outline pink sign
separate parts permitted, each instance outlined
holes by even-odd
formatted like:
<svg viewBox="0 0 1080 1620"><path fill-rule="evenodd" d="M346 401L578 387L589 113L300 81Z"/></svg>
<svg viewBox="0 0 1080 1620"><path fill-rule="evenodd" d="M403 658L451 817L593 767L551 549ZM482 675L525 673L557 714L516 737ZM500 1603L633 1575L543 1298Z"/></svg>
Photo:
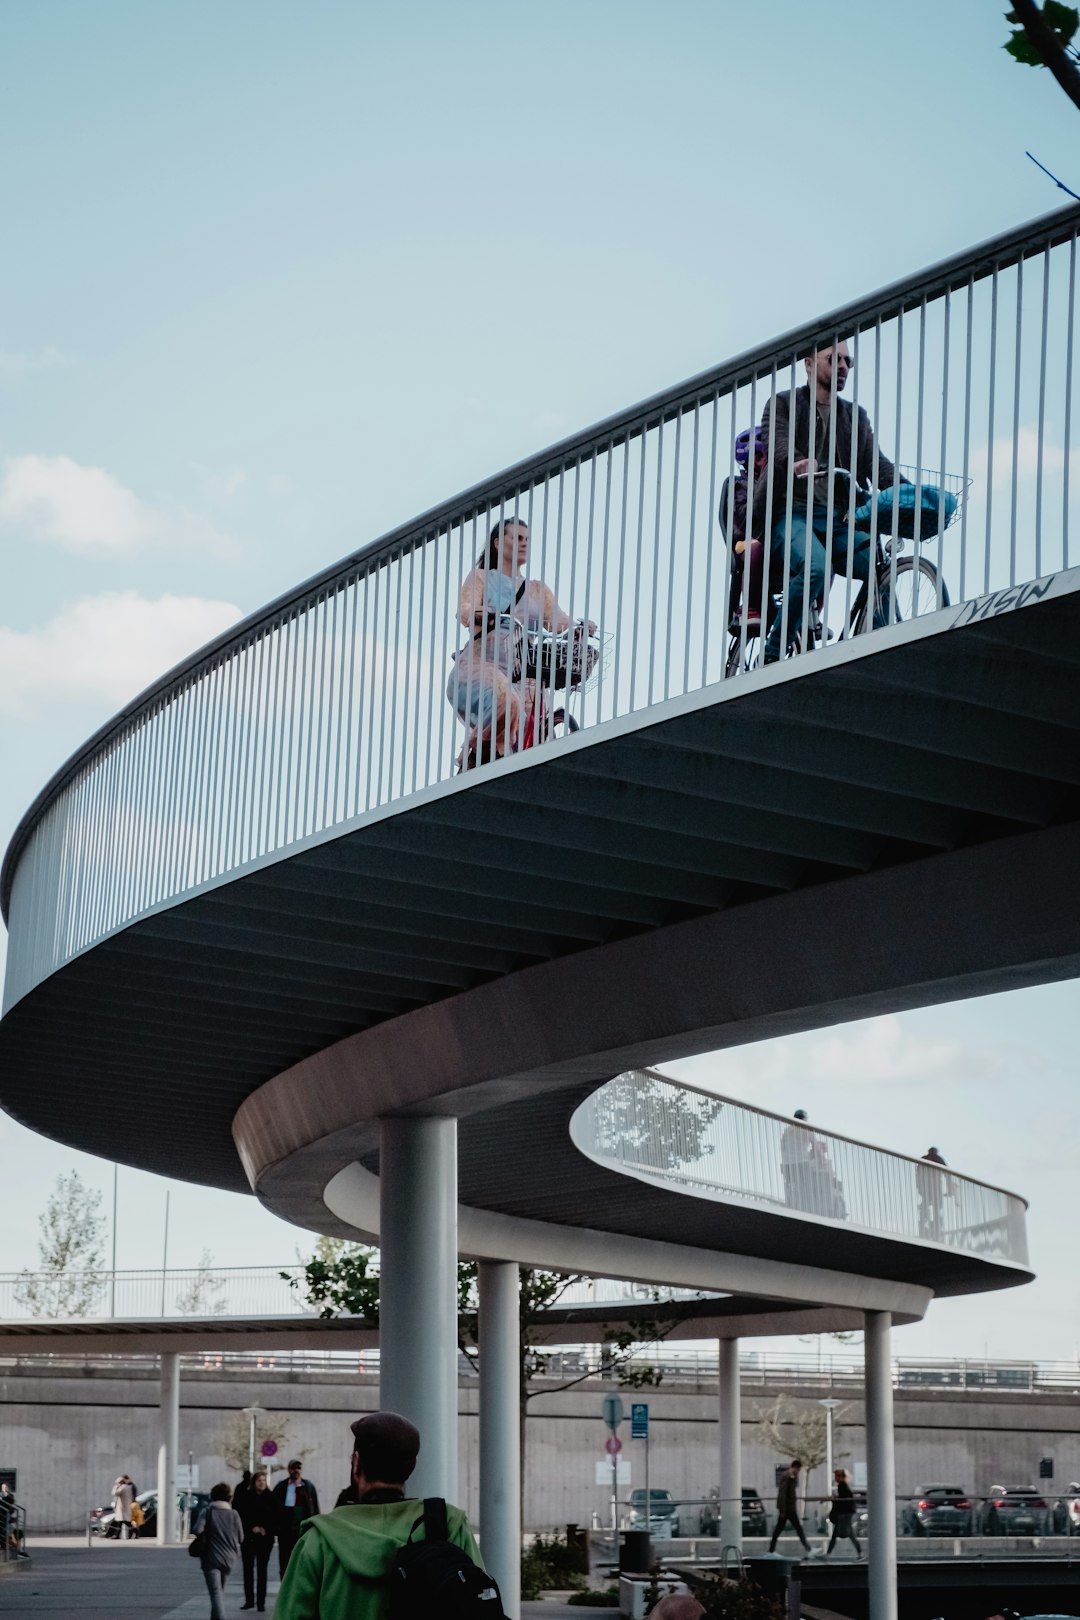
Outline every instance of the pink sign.
<svg viewBox="0 0 1080 1620"><path fill-rule="evenodd" d="M273 1457L278 1453L278 1446L277 1442L271 1439L267 1439L262 1442L261 1448L261 1455L268 1458Z"/></svg>

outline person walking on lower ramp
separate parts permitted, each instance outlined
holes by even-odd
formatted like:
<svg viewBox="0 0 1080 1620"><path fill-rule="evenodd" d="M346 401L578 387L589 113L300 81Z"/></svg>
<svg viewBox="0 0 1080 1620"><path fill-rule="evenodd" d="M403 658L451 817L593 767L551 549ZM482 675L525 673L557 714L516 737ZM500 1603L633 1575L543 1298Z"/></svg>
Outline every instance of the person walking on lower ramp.
<svg viewBox="0 0 1080 1620"><path fill-rule="evenodd" d="M486 1620L506 1620L496 1584L481 1569L478 1550L463 1510L437 1499L407 1498L404 1487L415 1466L420 1447L420 1433L403 1416L377 1411L351 1424L352 1475L357 1501L308 1521L292 1557L277 1599L274 1620L382 1620L386 1614Z"/></svg>
<svg viewBox="0 0 1080 1620"><path fill-rule="evenodd" d="M787 1524L799 1538L808 1555L811 1551L798 1514L798 1483L802 1466L801 1459L794 1459L780 1480L777 1495L777 1523L772 1535L769 1549L770 1553L775 1552L778 1539Z"/></svg>

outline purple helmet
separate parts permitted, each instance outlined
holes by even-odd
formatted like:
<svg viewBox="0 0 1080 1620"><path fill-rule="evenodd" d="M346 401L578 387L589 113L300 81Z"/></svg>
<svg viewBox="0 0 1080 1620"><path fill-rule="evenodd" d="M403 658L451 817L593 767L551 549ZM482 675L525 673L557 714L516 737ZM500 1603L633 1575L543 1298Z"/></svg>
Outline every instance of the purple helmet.
<svg viewBox="0 0 1080 1620"><path fill-rule="evenodd" d="M750 444L753 439L753 454L755 458L759 455L767 454L767 437L759 425L753 429L746 429L739 433L735 441L735 461L744 466L750 461Z"/></svg>

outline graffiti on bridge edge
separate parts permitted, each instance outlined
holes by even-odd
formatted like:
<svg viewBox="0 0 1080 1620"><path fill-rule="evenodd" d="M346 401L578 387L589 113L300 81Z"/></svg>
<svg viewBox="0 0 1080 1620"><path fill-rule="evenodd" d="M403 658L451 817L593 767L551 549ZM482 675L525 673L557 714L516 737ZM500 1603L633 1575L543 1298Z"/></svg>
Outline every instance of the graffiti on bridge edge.
<svg viewBox="0 0 1080 1620"><path fill-rule="evenodd" d="M974 599L963 606L952 628L957 628L979 621L986 620L1025 606L1044 597L1057 581L1059 574L1054 574L1041 579L1007 587L993 593Z"/></svg>

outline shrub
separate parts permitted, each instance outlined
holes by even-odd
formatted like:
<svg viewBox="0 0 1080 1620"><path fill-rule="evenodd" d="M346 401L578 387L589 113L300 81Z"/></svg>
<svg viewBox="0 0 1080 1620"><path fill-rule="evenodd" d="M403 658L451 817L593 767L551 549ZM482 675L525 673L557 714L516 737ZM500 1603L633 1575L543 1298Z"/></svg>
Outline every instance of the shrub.
<svg viewBox="0 0 1080 1620"><path fill-rule="evenodd" d="M610 1586L605 1589L589 1589L575 1592L568 1600L568 1606L617 1608L619 1603L619 1590L617 1586Z"/></svg>
<svg viewBox="0 0 1080 1620"><path fill-rule="evenodd" d="M587 1569L583 1569L584 1555L582 1549L553 1533L549 1539L538 1535L523 1556L521 1565L522 1599L534 1600L544 1590L584 1589L587 1585Z"/></svg>

